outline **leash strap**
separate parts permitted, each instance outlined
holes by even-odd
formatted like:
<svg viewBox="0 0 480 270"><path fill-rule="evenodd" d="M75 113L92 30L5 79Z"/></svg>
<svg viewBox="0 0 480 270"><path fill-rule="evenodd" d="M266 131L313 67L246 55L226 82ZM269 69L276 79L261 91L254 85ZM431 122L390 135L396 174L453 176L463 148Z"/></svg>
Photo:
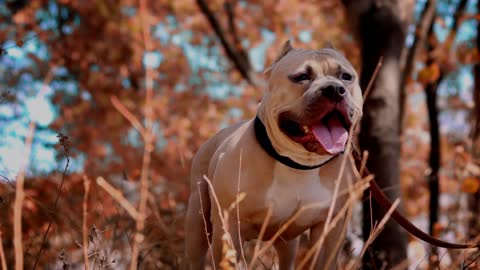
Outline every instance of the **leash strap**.
<svg viewBox="0 0 480 270"><path fill-rule="evenodd" d="M412 235L426 242L435 246L440 247L451 249L459 249L480 248L480 243L472 244L460 244L448 242L442 240L434 237L424 232L417 227L413 224L404 216L395 209L392 213L391 217L408 232ZM380 205L386 212L392 207L392 203L378 185L375 180L371 180L369 188L373 197ZM360 170L362 159L359 153L354 149L352 152L356 164L357 170ZM364 167L362 178L371 174L366 167Z"/></svg>

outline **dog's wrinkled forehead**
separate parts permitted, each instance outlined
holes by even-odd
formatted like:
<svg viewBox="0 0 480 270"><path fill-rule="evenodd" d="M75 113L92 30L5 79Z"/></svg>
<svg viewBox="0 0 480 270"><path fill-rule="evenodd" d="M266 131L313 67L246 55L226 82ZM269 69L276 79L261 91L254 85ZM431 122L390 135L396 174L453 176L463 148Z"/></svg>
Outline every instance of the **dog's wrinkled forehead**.
<svg viewBox="0 0 480 270"><path fill-rule="evenodd" d="M290 45L290 42L286 42L283 47L280 53L269 68L266 69L265 74L268 76L282 76L301 71L307 68L311 68L316 73L320 75L332 75L340 70L347 71L353 74L356 74L355 70L351 64L343 55L333 48L325 48L317 50L295 49Z"/></svg>
<svg viewBox="0 0 480 270"><path fill-rule="evenodd" d="M350 62L342 55L334 49L325 48L318 50L314 50L294 49L290 51L276 63L272 68L272 75L280 73L283 74L289 74L293 72L300 71L308 66L316 73L320 75L334 75L331 73L337 73L340 69L354 73L356 72Z"/></svg>

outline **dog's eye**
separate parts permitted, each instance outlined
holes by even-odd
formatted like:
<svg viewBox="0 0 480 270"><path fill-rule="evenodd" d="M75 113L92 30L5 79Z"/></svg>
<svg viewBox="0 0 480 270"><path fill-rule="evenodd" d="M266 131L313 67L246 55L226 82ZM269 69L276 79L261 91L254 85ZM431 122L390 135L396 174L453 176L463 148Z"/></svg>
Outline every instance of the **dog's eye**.
<svg viewBox="0 0 480 270"><path fill-rule="evenodd" d="M309 75L305 73L303 73L298 75L293 78L293 81L299 83L299 82L308 81L311 79Z"/></svg>
<svg viewBox="0 0 480 270"><path fill-rule="evenodd" d="M344 72L340 74L340 78L341 80L350 81L354 78L353 77L351 74Z"/></svg>

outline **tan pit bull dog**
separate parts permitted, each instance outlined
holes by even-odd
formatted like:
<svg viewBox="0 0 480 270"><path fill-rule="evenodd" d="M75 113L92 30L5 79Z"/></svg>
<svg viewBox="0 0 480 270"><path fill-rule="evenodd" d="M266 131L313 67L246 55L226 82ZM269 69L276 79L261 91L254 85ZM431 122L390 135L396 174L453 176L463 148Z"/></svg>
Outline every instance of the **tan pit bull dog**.
<svg viewBox="0 0 480 270"><path fill-rule="evenodd" d="M321 206L304 211L273 244L278 254L280 269L293 269L300 235L310 229L310 240L313 244L321 235L342 161L341 156L346 147L349 129L361 119L363 102L357 74L349 61L337 51L331 48L316 50L294 49L288 40L273 63L265 72L268 79L268 87L254 119L223 129L201 147L193 160L191 172L191 190L186 219L186 263L189 269L204 269L210 240L214 263L218 266L222 256L222 237L224 233L217 205L211 194L215 193L222 211L234 203L239 193L245 193L245 197L239 204L239 227L235 209L227 222L231 238L238 256L242 242L257 238L270 208L271 212L263 239L267 240L303 206L317 203ZM341 238L343 223L328 234L316 264L318 269L325 267L326 260ZM345 200L346 195L336 201L337 211ZM204 180L204 176L212 182L212 190ZM346 189L348 184L341 184L340 189ZM334 262L329 268L335 268Z"/></svg>

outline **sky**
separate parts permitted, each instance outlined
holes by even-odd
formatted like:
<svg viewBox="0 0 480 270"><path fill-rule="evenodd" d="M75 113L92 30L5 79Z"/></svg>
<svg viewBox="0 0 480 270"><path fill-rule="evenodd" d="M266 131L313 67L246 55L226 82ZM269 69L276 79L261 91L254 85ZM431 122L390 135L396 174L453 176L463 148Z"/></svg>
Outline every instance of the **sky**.
<svg viewBox="0 0 480 270"><path fill-rule="evenodd" d="M4 176L10 179L14 179L19 170L23 155L25 135L29 121L34 121L38 126L32 151L31 166L27 173L33 174L40 173L47 173L58 168L63 163L57 161L55 151L51 145L57 143L56 133L47 127L56 119L57 109L51 102L52 96L56 89L62 88L71 93L78 93L78 87L75 81L65 81L60 85L54 81L49 85L43 85L42 81L24 73L17 85L5 91L17 96L17 103L0 101L0 135L2 139L0 143L0 176ZM213 71L219 68L218 63L222 57L218 47L213 57L205 52L206 48L193 45L188 41L192 33L186 31L171 35L166 31L166 26L175 24L175 18L170 16L154 28L153 36L163 43L170 42L181 47L188 59L193 70L201 68L207 68ZM50 58L47 48L34 35L24 41L23 46L17 46L14 41L7 41L2 45L8 53L0 58L0 89L5 92L2 80L11 72L33 64L26 54L31 53L42 59ZM265 29L262 32L264 42L249 51L249 56L255 71L262 71L265 65L264 60L265 51L275 40L275 34ZM440 118L443 133L454 130L468 132L468 127L464 120L467 114L441 113ZM470 67L463 67L455 76L459 82L459 88L462 96L468 101L473 81ZM206 91L213 97L221 99L236 91L241 91L239 87L213 81ZM158 68L166 57L158 51L144 53L143 62L147 68ZM459 30L458 41L470 39L475 35L476 27L475 22L471 21L463 24ZM56 27L55 21L49 19L45 12L40 11L35 15L41 19L41 28ZM435 32L442 41L446 36L447 30L436 24ZM72 160L71 170L82 170L82 158ZM440 88L440 96L447 96L453 87L445 83ZM311 39L311 32L305 31L299 34L299 40L307 42ZM440 14L450 14L454 11L445 5L440 5L438 9ZM419 1L414 15L418 18L425 1ZM412 34L415 27L411 27L409 36L406 41L407 46L411 45L413 39ZM69 71L62 68L54 70L54 75L62 75ZM21 117L13 121L1 121L5 117L11 117L16 115ZM448 27L452 22L451 16L445 16L445 23ZM469 1L469 10L474 10L474 1ZM177 90L182 91L186 86L179 85ZM49 4L48 9L56 9L54 4ZM134 13L136 9L129 9L124 12ZM422 103L423 97L419 94L418 100ZM4 9L4 4L0 3L0 10Z"/></svg>

